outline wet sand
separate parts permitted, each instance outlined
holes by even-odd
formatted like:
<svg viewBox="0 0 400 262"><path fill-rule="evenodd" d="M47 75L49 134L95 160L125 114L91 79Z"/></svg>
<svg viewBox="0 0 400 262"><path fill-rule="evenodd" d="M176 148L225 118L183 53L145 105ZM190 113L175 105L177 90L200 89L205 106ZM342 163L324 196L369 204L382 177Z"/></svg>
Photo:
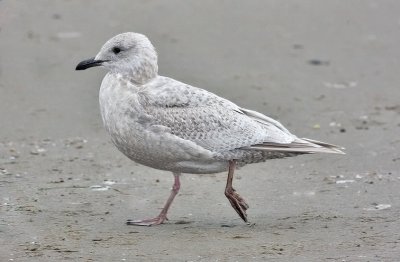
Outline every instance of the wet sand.
<svg viewBox="0 0 400 262"><path fill-rule="evenodd" d="M125 1L0 1L0 261L392 261L397 261L400 254L400 73L400 33L400 1L355 0L344 3L337 1L252 1L245 5L240 1ZM181 191L172 206L167 224L155 227L125 226L126 219L151 217L157 214L167 197L174 178L171 174L138 165L125 158L111 143L102 125L98 107L98 90L105 71L101 69L78 72L73 70L79 61L94 56L103 43L113 35L127 31L146 33L158 50L160 73L211 91L229 99L244 107L262 112L279 120L295 134L345 146L347 155L311 155L248 166L237 171L234 186L251 206L248 212L252 227L245 225L230 206L224 195L226 174L183 175Z"/></svg>

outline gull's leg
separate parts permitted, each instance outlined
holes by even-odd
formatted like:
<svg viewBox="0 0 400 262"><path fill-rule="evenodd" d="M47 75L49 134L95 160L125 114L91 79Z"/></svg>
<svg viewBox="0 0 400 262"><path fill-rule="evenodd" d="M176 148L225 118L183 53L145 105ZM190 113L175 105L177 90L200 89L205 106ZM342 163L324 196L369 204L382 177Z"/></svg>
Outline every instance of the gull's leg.
<svg viewBox="0 0 400 262"><path fill-rule="evenodd" d="M141 220L129 220L127 221L127 225L128 225L149 226L162 224L166 219L167 221L167 212L175 197L178 193L180 188L180 173L173 173L174 177L174 183L172 188L171 193L167 201L162 210L158 216L154 218Z"/></svg>
<svg viewBox="0 0 400 262"><path fill-rule="evenodd" d="M225 195L228 199L230 203L235 210L239 215L246 223L248 222L247 217L246 211L249 207L247 203L245 201L239 194L234 191L236 191L232 186L232 184L233 176L236 164L236 160L230 160L229 163L229 168L226 187L225 190Z"/></svg>

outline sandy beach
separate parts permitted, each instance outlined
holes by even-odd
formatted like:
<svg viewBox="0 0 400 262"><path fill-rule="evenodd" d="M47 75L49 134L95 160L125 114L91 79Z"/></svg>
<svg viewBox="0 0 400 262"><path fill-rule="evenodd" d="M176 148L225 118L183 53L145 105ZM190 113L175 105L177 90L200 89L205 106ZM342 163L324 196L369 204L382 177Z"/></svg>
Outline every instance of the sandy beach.
<svg viewBox="0 0 400 262"><path fill-rule="evenodd" d="M307 1L172 1L66 1L58 0L18 1L2 0L0 7L0 261L399 261L400 252L400 2L395 0ZM171 173L144 167L129 160L114 147L102 125L98 102L99 87L106 70L100 69L78 72L74 70L77 63L96 54L103 43L116 34L129 31L139 32L148 36L158 51L160 74L206 89L230 100L245 108L256 110L278 120L296 135L345 146L347 155L308 155L246 166L236 172L234 186L249 203L248 218L254 225L249 227L239 218L224 195L226 174L198 175L186 174L181 177L182 187L169 212L169 221L164 225L152 227L126 226L125 220L152 217L158 213L169 193L173 180Z"/></svg>

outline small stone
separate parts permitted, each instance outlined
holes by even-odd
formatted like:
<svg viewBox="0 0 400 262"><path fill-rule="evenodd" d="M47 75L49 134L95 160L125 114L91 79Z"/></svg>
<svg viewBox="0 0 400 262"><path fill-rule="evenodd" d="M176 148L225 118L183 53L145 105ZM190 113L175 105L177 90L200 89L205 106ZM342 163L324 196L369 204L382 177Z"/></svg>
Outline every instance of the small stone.
<svg viewBox="0 0 400 262"><path fill-rule="evenodd" d="M330 62L329 61L325 61L317 59L312 59L307 62L311 65L318 66L324 65L326 66L330 64Z"/></svg>
<svg viewBox="0 0 400 262"><path fill-rule="evenodd" d="M61 19L61 15L56 13L52 15L52 18L56 20L57 20Z"/></svg>
<svg viewBox="0 0 400 262"><path fill-rule="evenodd" d="M30 154L35 155L39 155L39 152L35 150L31 150L30 153Z"/></svg>

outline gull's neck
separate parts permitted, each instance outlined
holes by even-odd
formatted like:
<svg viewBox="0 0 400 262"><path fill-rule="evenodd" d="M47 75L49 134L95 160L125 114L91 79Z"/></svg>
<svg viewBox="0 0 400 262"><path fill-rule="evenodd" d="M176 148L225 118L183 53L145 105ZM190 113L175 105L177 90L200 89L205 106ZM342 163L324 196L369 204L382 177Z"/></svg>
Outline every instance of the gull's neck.
<svg viewBox="0 0 400 262"><path fill-rule="evenodd" d="M115 68L113 73L117 73L122 75L125 79L131 82L136 85L143 85L147 83L156 77L157 77L158 73L157 55L154 50L150 50L153 52L147 52L143 53L139 56L134 57L130 62L123 64L119 67Z"/></svg>
<svg viewBox="0 0 400 262"><path fill-rule="evenodd" d="M124 77L128 78L130 81L138 85L143 85L155 78L158 74L158 69L157 65L152 65L148 63L145 63L140 66L130 68L129 72L123 73Z"/></svg>

